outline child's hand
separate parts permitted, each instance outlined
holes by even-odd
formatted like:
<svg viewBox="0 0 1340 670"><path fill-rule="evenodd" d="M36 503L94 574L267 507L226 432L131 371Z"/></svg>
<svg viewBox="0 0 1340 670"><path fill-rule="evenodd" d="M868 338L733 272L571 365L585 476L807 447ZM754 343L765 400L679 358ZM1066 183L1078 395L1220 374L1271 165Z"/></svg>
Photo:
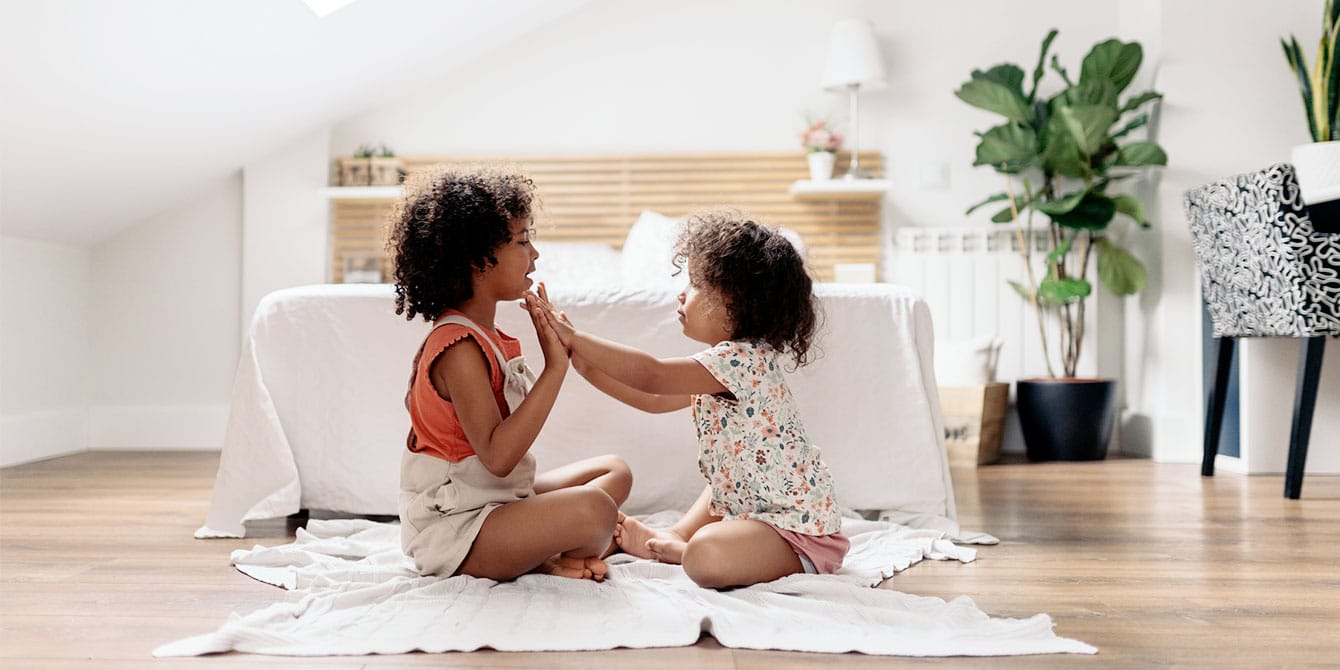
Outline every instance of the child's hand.
<svg viewBox="0 0 1340 670"><path fill-rule="evenodd" d="M549 301L547 294L547 287L541 282L538 286L538 293L528 293L526 306L529 311L531 298L538 305L548 321L550 326L568 351L570 355L572 337L575 332L575 328L565 313L558 311Z"/></svg>
<svg viewBox="0 0 1340 670"><path fill-rule="evenodd" d="M547 370L551 364L561 362L564 366L569 362L570 353L568 347L562 340L551 325L551 321L536 295L532 293L526 293L523 305L530 315L545 358Z"/></svg>

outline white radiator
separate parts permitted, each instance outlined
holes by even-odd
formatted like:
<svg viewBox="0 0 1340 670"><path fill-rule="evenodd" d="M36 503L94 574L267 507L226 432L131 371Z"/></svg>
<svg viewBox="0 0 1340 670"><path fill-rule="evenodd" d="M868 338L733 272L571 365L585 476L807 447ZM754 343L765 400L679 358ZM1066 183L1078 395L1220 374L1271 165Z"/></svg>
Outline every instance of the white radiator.
<svg viewBox="0 0 1340 670"><path fill-rule="evenodd" d="M933 317L937 346L988 336L996 337L1003 341L995 379L1008 382L1023 377L1044 376L1047 372L1032 307L1006 282L1010 279L1025 283L1023 262L1018 250L1018 238L1012 226L959 228L947 227L902 228L897 231L892 281L923 293ZM1095 324L1096 301L1090 299L1086 315L1086 333L1078 373L1082 376L1095 374L1096 352L1101 338L1107 346L1114 334L1100 334ZM1035 276L1040 278L1046 244L1045 229L1033 230ZM1049 333L1053 365L1059 376L1059 340L1054 331ZM1089 279L1097 283L1091 266Z"/></svg>

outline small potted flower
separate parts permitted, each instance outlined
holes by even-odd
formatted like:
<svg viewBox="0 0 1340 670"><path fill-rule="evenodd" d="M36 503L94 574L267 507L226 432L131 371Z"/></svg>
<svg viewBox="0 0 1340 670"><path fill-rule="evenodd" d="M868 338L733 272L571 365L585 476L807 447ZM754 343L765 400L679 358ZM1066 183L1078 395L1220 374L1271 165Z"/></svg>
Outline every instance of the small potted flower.
<svg viewBox="0 0 1340 670"><path fill-rule="evenodd" d="M811 179L816 181L832 179L835 157L835 153L842 143L842 136L829 128L826 120L810 121L808 126L801 134L802 145L807 153L810 175Z"/></svg>
<svg viewBox="0 0 1340 670"><path fill-rule="evenodd" d="M341 157L337 159L338 183L342 186L373 186L396 185L401 182L401 161L387 145L374 146L369 144L360 144L351 157Z"/></svg>

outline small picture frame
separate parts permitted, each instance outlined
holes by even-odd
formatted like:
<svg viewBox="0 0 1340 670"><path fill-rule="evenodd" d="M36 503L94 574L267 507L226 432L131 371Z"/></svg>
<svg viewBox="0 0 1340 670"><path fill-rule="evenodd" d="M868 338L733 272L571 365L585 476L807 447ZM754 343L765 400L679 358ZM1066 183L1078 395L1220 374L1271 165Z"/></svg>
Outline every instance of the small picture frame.
<svg viewBox="0 0 1340 670"><path fill-rule="evenodd" d="M382 264L382 259L379 255L361 254L351 254L345 256L343 260L343 270L342 279L343 283L383 283Z"/></svg>

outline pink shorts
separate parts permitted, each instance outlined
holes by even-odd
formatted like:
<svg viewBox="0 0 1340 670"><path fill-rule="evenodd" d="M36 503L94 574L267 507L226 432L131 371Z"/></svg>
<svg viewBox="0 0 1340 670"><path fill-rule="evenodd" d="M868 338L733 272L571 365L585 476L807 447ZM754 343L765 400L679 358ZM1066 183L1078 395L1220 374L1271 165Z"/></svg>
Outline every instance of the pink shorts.
<svg viewBox="0 0 1340 670"><path fill-rule="evenodd" d="M850 540L839 533L820 536L809 535L773 527L790 546L800 559L806 573L813 574L834 574L842 567L844 558L850 548Z"/></svg>

